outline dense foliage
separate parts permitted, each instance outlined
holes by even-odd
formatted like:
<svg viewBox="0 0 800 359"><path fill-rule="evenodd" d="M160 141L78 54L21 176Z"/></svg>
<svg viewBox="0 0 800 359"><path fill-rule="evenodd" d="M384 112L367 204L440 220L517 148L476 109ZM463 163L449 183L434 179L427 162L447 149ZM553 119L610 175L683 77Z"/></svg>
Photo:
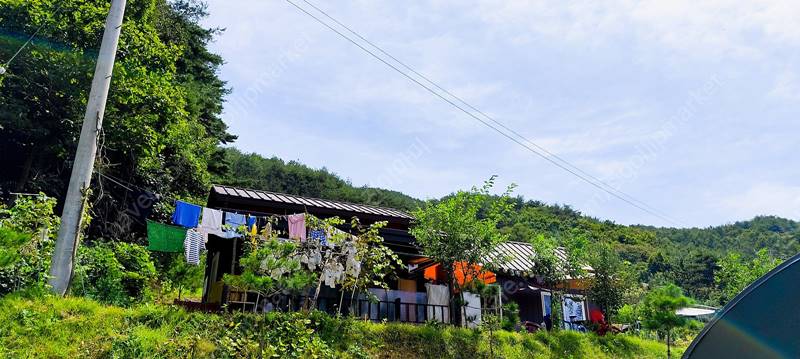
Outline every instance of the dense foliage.
<svg viewBox="0 0 800 359"><path fill-rule="evenodd" d="M506 241L508 236L498 230L498 223L508 216L511 210L509 196L514 187L510 186L502 196L494 197L489 194L496 177L492 177L479 188L475 187L468 191L460 191L440 201L433 201L413 212L414 220L411 232L422 254L440 264L447 279L452 301L453 293L459 293L460 302L464 304L463 299L464 285L471 281L481 278L486 266L491 267L489 260L499 262L505 259L495 257L495 250L498 245ZM461 281L457 280L456 273L457 269L465 278Z"/></svg>
<svg viewBox="0 0 800 359"><path fill-rule="evenodd" d="M77 294L109 304L124 306L139 302L152 297L151 289L155 287L157 276L156 268L146 248L135 244L123 243L99 243L90 247L86 246L79 248L75 272L71 289L71 294Z"/></svg>
<svg viewBox="0 0 800 359"><path fill-rule="evenodd" d="M739 253L731 252L719 261L720 268L715 279L720 288L719 295L721 300L726 302L731 300L751 283L755 282L759 278L766 274L771 270L779 265L780 261L772 257L768 254L766 249L762 249L757 252L756 257L746 261Z"/></svg>
<svg viewBox="0 0 800 359"><path fill-rule="evenodd" d="M50 358L265 358L276 356L288 358L489 358L489 333L484 331L422 325L384 324L333 318L321 313L271 313L267 315L190 313L172 307L146 305L125 309L100 305L93 301L81 298L27 300L13 297L0 298L0 357L28 357L31 353ZM609 335L604 337L568 332L530 334L498 331L492 334L494 357L511 358L663 358L666 351L663 344L628 335Z"/></svg>
<svg viewBox="0 0 800 359"><path fill-rule="evenodd" d="M732 253L745 260L755 259L757 251L762 250L763 260L777 263L800 251L800 230L797 222L774 217L758 217L750 221L716 227L683 229L636 226L626 226L585 216L567 206L548 205L537 201L528 201L518 198L516 202L516 211L504 224L503 230L510 235L511 240L530 242L539 235L554 239L584 236L593 242L610 246L620 257L628 274L633 273L639 281L654 286L675 282L693 298L712 305L723 305L731 297L721 294L725 287L742 289L741 284L727 284L729 277L720 277L720 260ZM764 271L752 266L755 275Z"/></svg>
<svg viewBox="0 0 800 359"><path fill-rule="evenodd" d="M668 285L654 289L645 296L642 308L642 314L644 319L643 323L646 328L657 331L666 337L667 351L669 358L670 353L673 330L687 325L689 321L687 318L677 315L676 310L686 307L691 304L691 299L684 296L682 290L678 287L674 285Z"/></svg>
<svg viewBox="0 0 800 359"><path fill-rule="evenodd" d="M204 13L204 6L196 1L134 0L128 2L102 131L97 171L124 180L125 185L98 178L92 200L93 217L100 219L90 228L91 238L110 237L135 241L141 232L132 231L123 209L131 194L125 187L138 187L175 197L202 197L206 191L212 174L224 171L222 151L218 146L234 139L220 118L223 98L227 91L216 73L223 59L207 51L206 47L216 30L202 28L198 22ZM43 191L56 198L63 198L69 176L72 161L109 2L101 0L0 0L0 58L7 59L23 44L22 39L41 27L33 43L22 51L0 79L0 152L7 154L0 158L0 191Z"/></svg>
<svg viewBox="0 0 800 359"><path fill-rule="evenodd" d="M18 198L12 208L0 204L0 296L7 294L14 291L26 290L35 288L42 289L46 282L54 242L53 238L58 228L59 218L54 215L53 210L56 203L55 199L42 195Z"/></svg>

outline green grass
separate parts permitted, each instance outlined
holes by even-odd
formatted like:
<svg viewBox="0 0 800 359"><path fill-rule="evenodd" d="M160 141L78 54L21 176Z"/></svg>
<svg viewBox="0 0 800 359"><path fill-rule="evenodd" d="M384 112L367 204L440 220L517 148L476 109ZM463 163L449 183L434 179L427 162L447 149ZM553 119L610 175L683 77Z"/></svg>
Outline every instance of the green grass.
<svg viewBox="0 0 800 359"><path fill-rule="evenodd" d="M666 358L666 347L662 343L625 335L599 337L594 335L568 332L526 334L501 331L494 334L494 346L490 348L489 333L482 331L436 326L419 326L399 324L378 324L332 318L320 313L299 313L260 315L238 314L217 315L187 312L174 307L159 305L145 305L129 308L106 306L84 298L57 299L52 297L32 299L9 297L0 300L0 358L230 358L234 357L257 358L260 350L267 358L274 354L278 357L365 358L489 358L491 353L500 358ZM675 356L680 356L682 349L674 350Z"/></svg>

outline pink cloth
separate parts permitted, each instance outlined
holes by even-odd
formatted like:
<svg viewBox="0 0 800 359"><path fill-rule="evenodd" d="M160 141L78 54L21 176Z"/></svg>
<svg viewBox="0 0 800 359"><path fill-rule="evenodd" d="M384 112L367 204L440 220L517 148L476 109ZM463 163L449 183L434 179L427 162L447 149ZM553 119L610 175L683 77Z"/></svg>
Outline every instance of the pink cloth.
<svg viewBox="0 0 800 359"><path fill-rule="evenodd" d="M305 214L294 214L287 217L288 221L289 233L289 237L292 239L298 239L303 243L306 239Z"/></svg>

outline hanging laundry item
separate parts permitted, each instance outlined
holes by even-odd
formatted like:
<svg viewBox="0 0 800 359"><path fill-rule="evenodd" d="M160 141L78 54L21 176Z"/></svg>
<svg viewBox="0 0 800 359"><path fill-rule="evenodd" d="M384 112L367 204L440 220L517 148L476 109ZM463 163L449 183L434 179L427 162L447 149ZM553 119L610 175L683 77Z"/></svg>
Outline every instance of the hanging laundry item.
<svg viewBox="0 0 800 359"><path fill-rule="evenodd" d="M325 285L331 288L335 288L336 283L341 281L344 275L344 267L340 263L336 262L337 263L329 263L323 270L323 277Z"/></svg>
<svg viewBox="0 0 800 359"><path fill-rule="evenodd" d="M205 249L205 239L203 234L197 230L193 229L189 229L186 233L186 236L184 242L184 250L186 262L193 265L199 265L200 261L200 251Z"/></svg>
<svg viewBox="0 0 800 359"><path fill-rule="evenodd" d="M305 214L296 214L290 215L287 218L289 230L289 237L292 239L298 239L303 243L306 239Z"/></svg>
<svg viewBox="0 0 800 359"><path fill-rule="evenodd" d="M257 226L257 222L258 218L254 216L249 216L247 219L247 231L249 235L256 236L258 233Z"/></svg>
<svg viewBox="0 0 800 359"><path fill-rule="evenodd" d="M235 238L243 236L238 232L239 227L246 226L246 219L245 215L236 213L225 212L225 225L229 227L226 230L226 238Z"/></svg>
<svg viewBox="0 0 800 359"><path fill-rule="evenodd" d="M316 249L312 249L309 253L302 254L299 258L300 263L305 264L309 270L314 271L316 270L317 266L321 265L322 261L322 255L320 251Z"/></svg>
<svg viewBox="0 0 800 359"><path fill-rule="evenodd" d="M322 245L327 245L327 237L325 231L318 229L314 230L311 230L309 233L310 240L318 242Z"/></svg>
<svg viewBox="0 0 800 359"><path fill-rule="evenodd" d="M346 256L346 274L352 277L358 277L360 273L361 269L361 263L356 258L357 250L353 242L345 242L344 247L344 253Z"/></svg>
<svg viewBox="0 0 800 359"><path fill-rule="evenodd" d="M264 220L263 218L263 223L259 225L260 228L264 228L258 234L258 235L261 240L266 240L264 241L271 239L272 235L272 223L268 220L270 219L265 218ZM260 224L262 221L259 221Z"/></svg>
<svg viewBox="0 0 800 359"><path fill-rule="evenodd" d="M173 214L172 219L174 224L188 228L194 228L198 226L200 216L202 207L181 201L176 201L175 210Z"/></svg>
<svg viewBox="0 0 800 359"><path fill-rule="evenodd" d="M202 219L200 224L198 228L199 232L203 233L205 238L207 239L207 235L210 234L216 235L222 237L226 236L222 230L223 216L223 212L219 210L208 208L202 208Z"/></svg>
<svg viewBox="0 0 800 359"><path fill-rule="evenodd" d="M181 253L184 249L183 245L186 235L187 229L154 222L147 220L148 250L162 252Z"/></svg>

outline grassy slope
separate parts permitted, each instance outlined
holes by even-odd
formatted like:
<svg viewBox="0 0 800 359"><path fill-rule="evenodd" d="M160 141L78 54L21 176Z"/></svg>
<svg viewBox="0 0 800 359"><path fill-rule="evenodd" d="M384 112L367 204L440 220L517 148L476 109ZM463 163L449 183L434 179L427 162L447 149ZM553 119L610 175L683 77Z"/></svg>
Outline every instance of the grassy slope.
<svg viewBox="0 0 800 359"><path fill-rule="evenodd" d="M257 357L260 338L264 339L265 353L279 352L285 357L335 357L414 358L418 357L489 358L488 333L471 330L392 324L375 324L349 320L338 320L322 315L282 314L265 317L250 315L216 315L186 312L171 307L146 305L130 309L106 306L81 298L56 299L50 298L32 300L17 298L0 299L0 357L95 358L117 357L122 358ZM600 337L567 332L527 334L500 332L496 334L495 355L506 358L665 358L665 346L660 343L630 336L614 336Z"/></svg>

